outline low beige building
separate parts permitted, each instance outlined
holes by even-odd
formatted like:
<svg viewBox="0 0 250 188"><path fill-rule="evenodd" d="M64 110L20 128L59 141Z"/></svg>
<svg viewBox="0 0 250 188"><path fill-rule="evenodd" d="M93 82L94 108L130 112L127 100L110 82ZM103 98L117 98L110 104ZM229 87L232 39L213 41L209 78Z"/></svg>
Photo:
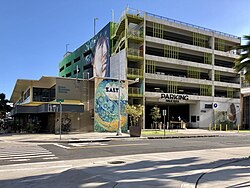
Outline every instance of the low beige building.
<svg viewBox="0 0 250 188"><path fill-rule="evenodd" d="M62 132L86 132L93 131L94 127L93 126L94 113L93 108L93 83L89 80L71 78L51 77L44 76L37 80L30 80L18 79L15 86L10 100L14 105L11 115L13 116L15 121L13 129L16 131L35 132L42 132L59 133L60 127L60 111L62 112L61 121L61 128Z"/></svg>

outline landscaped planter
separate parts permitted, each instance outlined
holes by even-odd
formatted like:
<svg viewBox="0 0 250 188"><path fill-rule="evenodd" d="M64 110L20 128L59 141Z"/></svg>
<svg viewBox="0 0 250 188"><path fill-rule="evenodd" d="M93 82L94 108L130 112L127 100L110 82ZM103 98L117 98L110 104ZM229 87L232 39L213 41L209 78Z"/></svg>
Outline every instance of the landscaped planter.
<svg viewBox="0 0 250 188"><path fill-rule="evenodd" d="M132 137L140 137L141 135L141 127L139 126L130 126L129 129L131 138Z"/></svg>

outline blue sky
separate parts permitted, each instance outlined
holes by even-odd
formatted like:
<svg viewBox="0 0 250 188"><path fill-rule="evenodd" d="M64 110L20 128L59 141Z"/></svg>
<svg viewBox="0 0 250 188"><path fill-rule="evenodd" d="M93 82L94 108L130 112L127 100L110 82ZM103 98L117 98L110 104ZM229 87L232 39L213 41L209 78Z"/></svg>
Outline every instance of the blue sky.
<svg viewBox="0 0 250 188"><path fill-rule="evenodd" d="M65 52L65 45L69 43L68 50L73 51L86 41L93 36L93 19L98 16L99 20L95 23L97 32L111 20L111 10L114 9L116 22L127 5L132 8L138 9L166 17L190 23L212 29L242 37L242 35L250 34L250 18L249 14L250 6L249 0L202 0L133 0L129 1L121 0L25 0L0 0L0 58L1 62L0 87L0 93L3 92L10 98L17 79L39 79L42 75L51 76L58 76L58 66Z"/></svg>

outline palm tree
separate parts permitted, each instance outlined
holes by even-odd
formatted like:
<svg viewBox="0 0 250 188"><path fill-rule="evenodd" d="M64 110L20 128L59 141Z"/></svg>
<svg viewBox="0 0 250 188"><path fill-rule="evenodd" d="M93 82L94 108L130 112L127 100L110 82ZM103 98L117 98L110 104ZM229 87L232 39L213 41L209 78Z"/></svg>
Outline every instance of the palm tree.
<svg viewBox="0 0 250 188"><path fill-rule="evenodd" d="M241 54L239 58L235 60L235 65L234 67L235 71L239 72L243 70L245 71L245 79L248 81L250 81L250 35L248 35L244 36L244 39L247 40L246 44L237 46L237 47L234 49L241 50Z"/></svg>

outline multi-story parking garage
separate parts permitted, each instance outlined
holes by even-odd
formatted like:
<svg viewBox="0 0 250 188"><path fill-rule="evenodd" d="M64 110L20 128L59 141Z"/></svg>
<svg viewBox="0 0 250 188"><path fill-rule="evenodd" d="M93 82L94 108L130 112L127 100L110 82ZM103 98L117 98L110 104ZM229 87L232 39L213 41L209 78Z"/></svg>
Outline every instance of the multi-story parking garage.
<svg viewBox="0 0 250 188"><path fill-rule="evenodd" d="M111 22L95 36L75 51L67 55L60 64L59 71L59 75L65 77L99 77L104 79L113 78L117 79L128 80L128 103L133 104L143 104L145 107L144 120L142 124L143 128L151 128L152 120L149 114L152 107L156 105L162 110L166 109L166 121L173 121L177 122L181 120L185 121L189 126L206 128L210 125L218 124L226 124L235 125L240 123L240 75L233 71L234 61L238 56L233 47L240 44L240 38L235 36L205 28L144 12L127 8L123 13L118 23ZM101 45L98 41L102 41ZM138 80L135 82L130 80Z"/></svg>

